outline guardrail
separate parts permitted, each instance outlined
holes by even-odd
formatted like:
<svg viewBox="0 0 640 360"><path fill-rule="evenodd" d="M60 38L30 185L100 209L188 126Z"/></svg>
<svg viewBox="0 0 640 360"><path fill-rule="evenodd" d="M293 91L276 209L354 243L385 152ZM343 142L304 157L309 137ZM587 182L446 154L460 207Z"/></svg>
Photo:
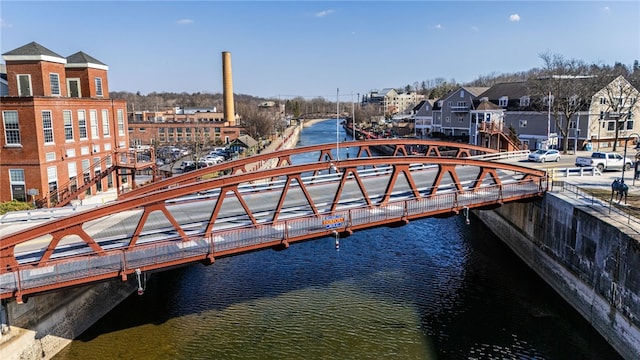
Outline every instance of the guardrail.
<svg viewBox="0 0 640 360"><path fill-rule="evenodd" d="M628 224L634 223L640 225L640 219L624 208L620 208L613 206L612 202L604 200L591 194L581 187L562 181L553 181L550 192L562 192L566 191L574 194L576 198L579 198L595 207L600 207L608 209L608 214L614 213L617 215L627 219Z"/></svg>
<svg viewBox="0 0 640 360"><path fill-rule="evenodd" d="M559 177L580 176L591 176L602 175L602 172L595 167L574 167L572 168L550 168L548 171L551 177L555 178Z"/></svg>
<svg viewBox="0 0 640 360"><path fill-rule="evenodd" d="M530 154L530 150L517 150L519 151L503 152L485 154L473 156L469 158L480 160L485 160L489 161L494 160L502 160L507 159L522 158L526 157Z"/></svg>

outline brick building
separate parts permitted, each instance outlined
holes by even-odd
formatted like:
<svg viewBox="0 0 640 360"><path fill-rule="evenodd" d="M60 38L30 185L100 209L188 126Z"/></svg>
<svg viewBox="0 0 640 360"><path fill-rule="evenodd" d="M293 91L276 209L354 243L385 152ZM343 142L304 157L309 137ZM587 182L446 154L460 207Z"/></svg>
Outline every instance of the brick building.
<svg viewBox="0 0 640 360"><path fill-rule="evenodd" d="M153 145L157 146L168 145L191 145L195 144L216 145L227 144L242 135L246 134L245 128L236 125L238 116L232 123L225 121L223 112L217 112L215 108L175 108L164 111L139 111L128 114L128 131L131 145Z"/></svg>
<svg viewBox="0 0 640 360"><path fill-rule="evenodd" d="M133 172L118 172L118 162L126 160L127 154L118 155L118 150L127 151L129 145L127 129L126 101L109 99L108 66L81 51L65 58L37 43L33 42L3 54L8 86L8 95L0 97L0 111L2 118L0 129L0 202L13 200L38 202L45 207L61 202L63 196L77 198L119 186L120 182L132 181Z"/></svg>

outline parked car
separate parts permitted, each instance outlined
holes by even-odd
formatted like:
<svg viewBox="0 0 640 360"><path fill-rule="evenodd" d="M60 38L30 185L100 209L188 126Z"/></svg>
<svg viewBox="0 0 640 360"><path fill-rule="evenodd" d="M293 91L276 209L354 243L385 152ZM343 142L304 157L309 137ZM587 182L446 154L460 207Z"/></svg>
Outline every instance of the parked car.
<svg viewBox="0 0 640 360"><path fill-rule="evenodd" d="M612 170L619 170L625 167L625 170L630 170L634 162L629 158L624 158L620 154L613 152L593 152L591 157L577 157L575 163L576 166L581 167L596 167L599 171Z"/></svg>
<svg viewBox="0 0 640 360"><path fill-rule="evenodd" d="M528 159L529 161L540 162L542 163L552 161L558 162L561 158L559 151L554 149L550 149L544 150L543 148L529 154Z"/></svg>
<svg viewBox="0 0 640 360"><path fill-rule="evenodd" d="M182 161L180 165L180 169L181 169L186 172L185 168L193 166L195 169L195 163L192 161Z"/></svg>

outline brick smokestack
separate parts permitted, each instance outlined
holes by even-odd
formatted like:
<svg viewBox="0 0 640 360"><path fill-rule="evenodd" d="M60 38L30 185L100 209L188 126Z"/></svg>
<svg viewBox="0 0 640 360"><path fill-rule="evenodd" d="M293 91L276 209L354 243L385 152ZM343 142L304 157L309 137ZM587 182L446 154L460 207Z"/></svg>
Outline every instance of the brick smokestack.
<svg viewBox="0 0 640 360"><path fill-rule="evenodd" d="M232 75L231 60L231 52L222 52L223 74L223 87L224 109L224 117L231 127L236 125L235 120L234 98L233 89Z"/></svg>

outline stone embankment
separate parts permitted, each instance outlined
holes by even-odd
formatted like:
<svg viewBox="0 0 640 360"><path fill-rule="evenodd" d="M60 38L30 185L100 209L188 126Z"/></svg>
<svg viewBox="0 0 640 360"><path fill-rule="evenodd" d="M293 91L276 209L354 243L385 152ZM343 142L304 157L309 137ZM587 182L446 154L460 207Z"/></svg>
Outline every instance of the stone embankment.
<svg viewBox="0 0 640 360"><path fill-rule="evenodd" d="M560 294L573 307L626 359L640 359L640 274L637 270L640 266L640 219L612 208L610 203L595 199L572 184L557 182L552 190L541 199L530 203L511 203L494 210L474 211L477 216L532 269ZM591 180L581 179L590 183L599 182L591 176Z"/></svg>

